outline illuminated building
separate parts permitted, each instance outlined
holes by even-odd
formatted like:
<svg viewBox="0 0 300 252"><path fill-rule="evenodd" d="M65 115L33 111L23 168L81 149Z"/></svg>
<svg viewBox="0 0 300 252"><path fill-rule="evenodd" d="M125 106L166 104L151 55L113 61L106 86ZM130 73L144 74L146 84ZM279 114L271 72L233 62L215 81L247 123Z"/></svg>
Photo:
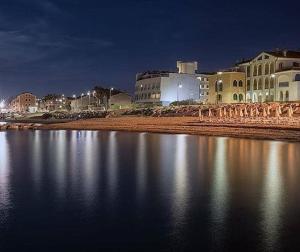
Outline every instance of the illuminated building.
<svg viewBox="0 0 300 252"><path fill-rule="evenodd" d="M246 73L246 98L247 102L289 101L300 101L300 51L276 50L277 51L263 52L256 57L250 60L240 62L237 66Z"/></svg>
<svg viewBox="0 0 300 252"><path fill-rule="evenodd" d="M135 103L147 103L167 105L173 102L178 101L191 100L199 102L206 102L208 94L208 79L206 75L196 73L198 66L197 62L184 62L178 61L177 64L178 72L164 71L152 71L136 74L135 95Z"/></svg>

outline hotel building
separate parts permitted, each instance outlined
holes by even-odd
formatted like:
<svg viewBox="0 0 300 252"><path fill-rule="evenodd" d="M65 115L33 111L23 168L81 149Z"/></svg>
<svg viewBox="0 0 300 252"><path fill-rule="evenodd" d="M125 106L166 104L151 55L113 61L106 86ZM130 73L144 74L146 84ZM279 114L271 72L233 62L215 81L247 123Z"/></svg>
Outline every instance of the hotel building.
<svg viewBox="0 0 300 252"><path fill-rule="evenodd" d="M234 70L230 70L213 74L209 76L209 94L208 103L212 104L227 103L241 103L245 102L245 72L240 72L235 69Z"/></svg>
<svg viewBox="0 0 300 252"><path fill-rule="evenodd" d="M278 51L263 52L253 59L239 63L238 65L241 70L245 72L246 76L246 101L249 102L295 101L300 101L300 51L276 50Z"/></svg>
<svg viewBox="0 0 300 252"><path fill-rule="evenodd" d="M177 64L178 72L162 71L152 71L136 74L135 95L135 103L146 103L168 105L175 101L192 100L200 102L206 102L208 97L208 91L209 85L207 75L197 74L196 72L198 68L197 62L184 62L178 61Z"/></svg>

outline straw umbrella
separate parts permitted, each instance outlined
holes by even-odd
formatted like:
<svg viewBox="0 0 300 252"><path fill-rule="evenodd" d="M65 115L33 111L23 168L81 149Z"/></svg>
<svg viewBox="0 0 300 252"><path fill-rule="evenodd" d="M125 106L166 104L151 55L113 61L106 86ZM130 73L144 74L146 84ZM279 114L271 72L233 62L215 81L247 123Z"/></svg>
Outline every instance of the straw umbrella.
<svg viewBox="0 0 300 252"><path fill-rule="evenodd" d="M275 112L275 117L278 118L280 118L279 108L277 106Z"/></svg>
<svg viewBox="0 0 300 252"><path fill-rule="evenodd" d="M227 115L227 111L225 106L223 112L224 117L228 116Z"/></svg>
<svg viewBox="0 0 300 252"><path fill-rule="evenodd" d="M258 118L259 114L259 111L257 107L255 109L255 114Z"/></svg>
<svg viewBox="0 0 300 252"><path fill-rule="evenodd" d="M233 117L231 106L229 109L229 117L232 118L232 115Z"/></svg>
<svg viewBox="0 0 300 252"><path fill-rule="evenodd" d="M203 118L202 113L202 111L200 107L199 110L199 119L201 120Z"/></svg>
<svg viewBox="0 0 300 252"><path fill-rule="evenodd" d="M288 110L288 116L290 119L293 115L293 111L291 107L289 107Z"/></svg>
<svg viewBox="0 0 300 252"><path fill-rule="evenodd" d="M267 117L267 114L266 109L267 108L263 107L263 117Z"/></svg>
<svg viewBox="0 0 300 252"><path fill-rule="evenodd" d="M235 105L234 112L234 114L237 118L238 114L237 107Z"/></svg>
<svg viewBox="0 0 300 252"><path fill-rule="evenodd" d="M243 114L243 111L241 107L239 111L239 116L241 117L245 116Z"/></svg>
<svg viewBox="0 0 300 252"><path fill-rule="evenodd" d="M269 104L267 107L267 115L270 116L271 112L270 113L271 108Z"/></svg>
<svg viewBox="0 0 300 252"><path fill-rule="evenodd" d="M253 109L251 105L250 110L250 117L253 117L254 115Z"/></svg>
<svg viewBox="0 0 300 252"><path fill-rule="evenodd" d="M247 117L248 117L248 112L246 106L244 109L244 116Z"/></svg>

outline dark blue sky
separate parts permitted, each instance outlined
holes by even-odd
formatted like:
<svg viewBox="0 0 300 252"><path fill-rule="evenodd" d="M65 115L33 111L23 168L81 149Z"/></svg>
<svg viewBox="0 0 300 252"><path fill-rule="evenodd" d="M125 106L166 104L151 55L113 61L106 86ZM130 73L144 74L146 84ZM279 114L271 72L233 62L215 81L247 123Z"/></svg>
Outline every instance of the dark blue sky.
<svg viewBox="0 0 300 252"><path fill-rule="evenodd" d="M233 65L238 59L255 56L259 51L277 48L300 49L300 1L264 1L260 0L242 1L160 0L103 1L75 0L0 0L0 97L7 97L23 91L31 91L38 95L54 92L69 95L89 90L96 84L116 87L125 90L132 91L136 72L157 69L176 69L176 60L198 60L200 71L209 71L221 69Z"/></svg>

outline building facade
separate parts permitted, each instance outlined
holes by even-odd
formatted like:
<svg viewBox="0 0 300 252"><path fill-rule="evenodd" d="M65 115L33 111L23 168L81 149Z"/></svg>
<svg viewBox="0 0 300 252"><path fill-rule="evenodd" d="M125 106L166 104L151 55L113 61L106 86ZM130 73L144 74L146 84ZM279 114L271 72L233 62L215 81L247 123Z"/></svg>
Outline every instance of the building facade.
<svg viewBox="0 0 300 252"><path fill-rule="evenodd" d="M220 72L214 74L209 77L209 92L208 103L212 104L227 103L241 103L245 102L246 87L245 86L245 73L237 71L226 71Z"/></svg>
<svg viewBox="0 0 300 252"><path fill-rule="evenodd" d="M263 52L253 59L239 63L238 65L241 70L245 72L246 76L246 102L262 102L285 101L300 101L300 52L284 50L276 50L278 51L267 52Z"/></svg>
<svg viewBox="0 0 300 252"><path fill-rule="evenodd" d="M32 113L36 112L37 110L36 96L31 93L27 92L24 92L15 97L10 103L9 107L11 111L16 112L23 113L27 112Z"/></svg>
<svg viewBox="0 0 300 252"><path fill-rule="evenodd" d="M178 72L162 71L152 71L139 74L136 75L135 94L134 99L136 103L147 103L167 105L175 101L192 100L202 102L207 101L208 91L208 80L207 76L196 73L197 69L197 62L185 62L177 61Z"/></svg>
<svg viewBox="0 0 300 252"><path fill-rule="evenodd" d="M125 93L122 92L111 96L109 100L109 104L111 108L116 108L120 109L125 108L129 108L131 106L132 102L132 98L129 94Z"/></svg>

